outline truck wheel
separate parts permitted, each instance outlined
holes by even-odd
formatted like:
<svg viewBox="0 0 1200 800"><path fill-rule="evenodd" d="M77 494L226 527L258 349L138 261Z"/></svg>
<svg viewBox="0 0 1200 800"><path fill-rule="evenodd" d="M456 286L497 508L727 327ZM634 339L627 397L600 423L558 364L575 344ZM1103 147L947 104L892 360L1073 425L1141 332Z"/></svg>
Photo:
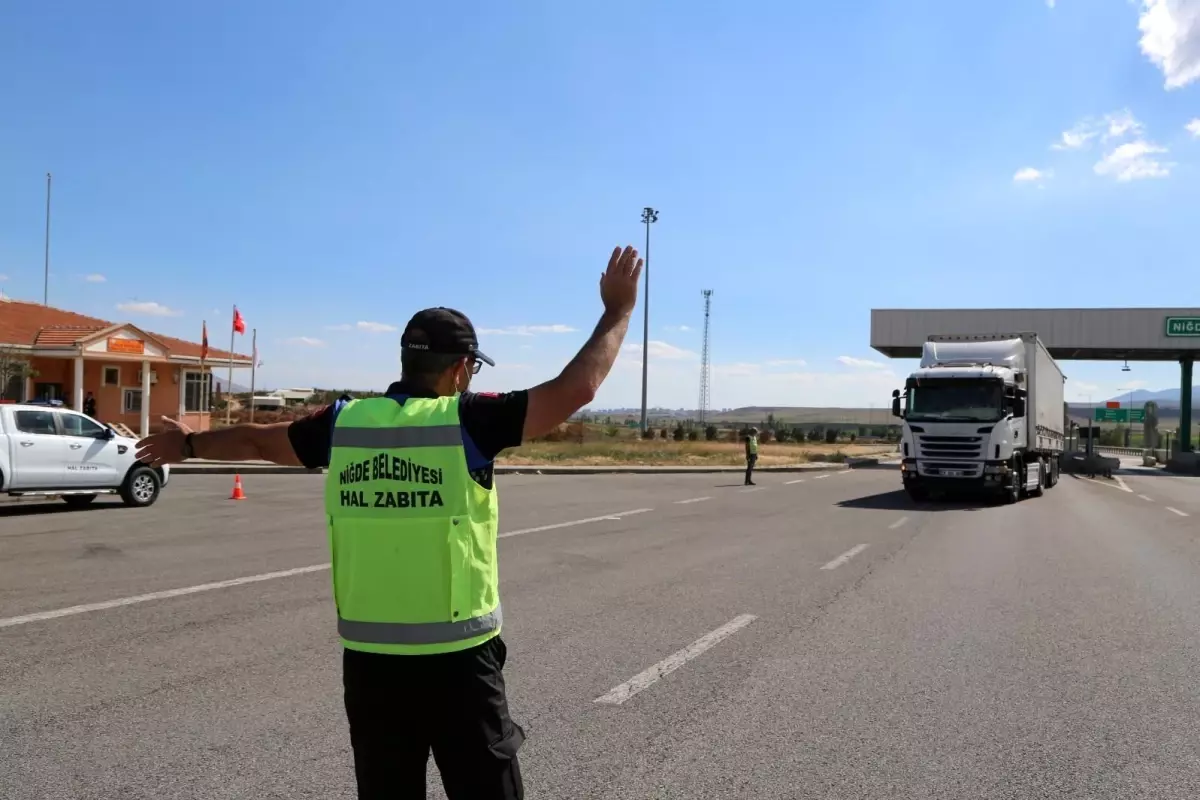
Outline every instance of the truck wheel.
<svg viewBox="0 0 1200 800"><path fill-rule="evenodd" d="M1036 463L1038 467L1038 484L1036 488L1029 491L1028 493L1030 497L1042 497L1046 483L1048 479L1046 461L1039 459Z"/></svg>
<svg viewBox="0 0 1200 800"><path fill-rule="evenodd" d="M1059 482L1060 468L1059 460L1055 459L1051 461L1050 468L1049 481L1046 488L1053 488Z"/></svg>
<svg viewBox="0 0 1200 800"><path fill-rule="evenodd" d="M120 495L127 506L144 507L152 505L156 500L160 492L161 485L157 474L149 467L143 465L134 467L129 473L120 489Z"/></svg>
<svg viewBox="0 0 1200 800"><path fill-rule="evenodd" d="M1003 498L1004 504L1016 504L1021 498L1024 470L1015 465L1015 466L1009 486Z"/></svg>
<svg viewBox="0 0 1200 800"><path fill-rule="evenodd" d="M62 500L71 508L82 508L87 506L95 500L97 496L96 494L76 494L74 495L63 495Z"/></svg>

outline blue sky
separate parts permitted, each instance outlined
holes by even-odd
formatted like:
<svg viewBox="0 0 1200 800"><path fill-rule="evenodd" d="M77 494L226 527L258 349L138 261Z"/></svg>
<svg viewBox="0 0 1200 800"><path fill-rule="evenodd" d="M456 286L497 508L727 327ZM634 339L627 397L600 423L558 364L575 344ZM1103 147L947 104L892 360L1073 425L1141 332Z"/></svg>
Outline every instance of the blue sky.
<svg viewBox="0 0 1200 800"><path fill-rule="evenodd" d="M576 350L599 315L596 279L613 245L642 242L641 207L662 210L652 238L651 404L678 407L696 404L703 287L713 289L714 405L885 405L911 364L887 361L868 347L870 307L1195 305L1195 211L1200 205L1200 136L1186 127L1200 116L1200 0L1010 0L983 2L570 3L333 4L304 0L92 4L77 2L15 5L0 30L4 107L0 135L0 290L15 298L41 300L44 173L55 173L50 304L194 339L206 318L214 345L224 341L235 302L258 333L266 385L382 387L398 372L398 330L415 309L444 303L468 312L500 366L479 376L483 388L521 388L554 375ZM1132 384L1158 388L1177 384L1177 366L1068 363L1071 397L1100 399ZM639 403L639 347L629 348L596 402L607 406ZM629 342L641 346L640 313Z"/></svg>

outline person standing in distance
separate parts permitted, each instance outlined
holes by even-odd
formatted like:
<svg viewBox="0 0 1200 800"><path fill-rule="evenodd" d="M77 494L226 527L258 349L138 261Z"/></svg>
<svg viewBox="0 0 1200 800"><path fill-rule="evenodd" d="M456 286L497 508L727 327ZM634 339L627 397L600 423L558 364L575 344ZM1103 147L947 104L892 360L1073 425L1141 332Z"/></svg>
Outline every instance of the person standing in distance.
<svg viewBox="0 0 1200 800"><path fill-rule="evenodd" d="M506 800L525 796L516 753L525 733L509 716L502 671L505 661L497 567L498 508L493 463L500 451L551 431L592 400L617 358L636 302L642 261L633 247L615 249L599 282L604 311L590 338L556 378L524 391L490 394L467 392L472 376L492 360L480 352L474 328L464 314L448 308L425 309L411 318L402 337L402 376L383 397L358 400L345 397L301 420L263 425L241 425L199 434L165 417L168 429L138 442L138 458L155 466L195 458L232 461L264 460L286 465L327 468L325 506L330 533L334 593L343 652L344 693L359 798L424 798L428 757L432 750L449 800Z"/></svg>
<svg viewBox="0 0 1200 800"><path fill-rule="evenodd" d="M755 427L751 427L745 439L745 452L746 462L745 485L749 486L755 485L752 479L752 473L757 461L758 455L758 429Z"/></svg>

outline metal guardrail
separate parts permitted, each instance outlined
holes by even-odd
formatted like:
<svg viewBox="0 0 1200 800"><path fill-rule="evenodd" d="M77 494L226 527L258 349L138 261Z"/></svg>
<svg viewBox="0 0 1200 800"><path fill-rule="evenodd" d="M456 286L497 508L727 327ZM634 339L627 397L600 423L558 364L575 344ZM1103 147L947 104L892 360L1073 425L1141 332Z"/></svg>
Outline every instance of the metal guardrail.
<svg viewBox="0 0 1200 800"><path fill-rule="evenodd" d="M1137 456L1141 456L1149 451L1143 448L1130 448L1098 445L1094 448L1098 452L1114 455Z"/></svg>

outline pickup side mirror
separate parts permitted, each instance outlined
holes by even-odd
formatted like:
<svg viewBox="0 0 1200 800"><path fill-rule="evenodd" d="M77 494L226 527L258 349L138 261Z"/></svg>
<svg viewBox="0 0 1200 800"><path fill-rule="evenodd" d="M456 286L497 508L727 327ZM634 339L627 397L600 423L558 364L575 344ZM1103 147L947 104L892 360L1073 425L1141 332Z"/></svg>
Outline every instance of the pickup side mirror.
<svg viewBox="0 0 1200 800"><path fill-rule="evenodd" d="M105 427L101 433L96 437L104 440L110 440L114 439L116 435L114 431L110 427Z"/></svg>
<svg viewBox="0 0 1200 800"><path fill-rule="evenodd" d="M902 417L900 398L899 390L893 390L892 395L892 400L891 411L893 416L898 417Z"/></svg>

